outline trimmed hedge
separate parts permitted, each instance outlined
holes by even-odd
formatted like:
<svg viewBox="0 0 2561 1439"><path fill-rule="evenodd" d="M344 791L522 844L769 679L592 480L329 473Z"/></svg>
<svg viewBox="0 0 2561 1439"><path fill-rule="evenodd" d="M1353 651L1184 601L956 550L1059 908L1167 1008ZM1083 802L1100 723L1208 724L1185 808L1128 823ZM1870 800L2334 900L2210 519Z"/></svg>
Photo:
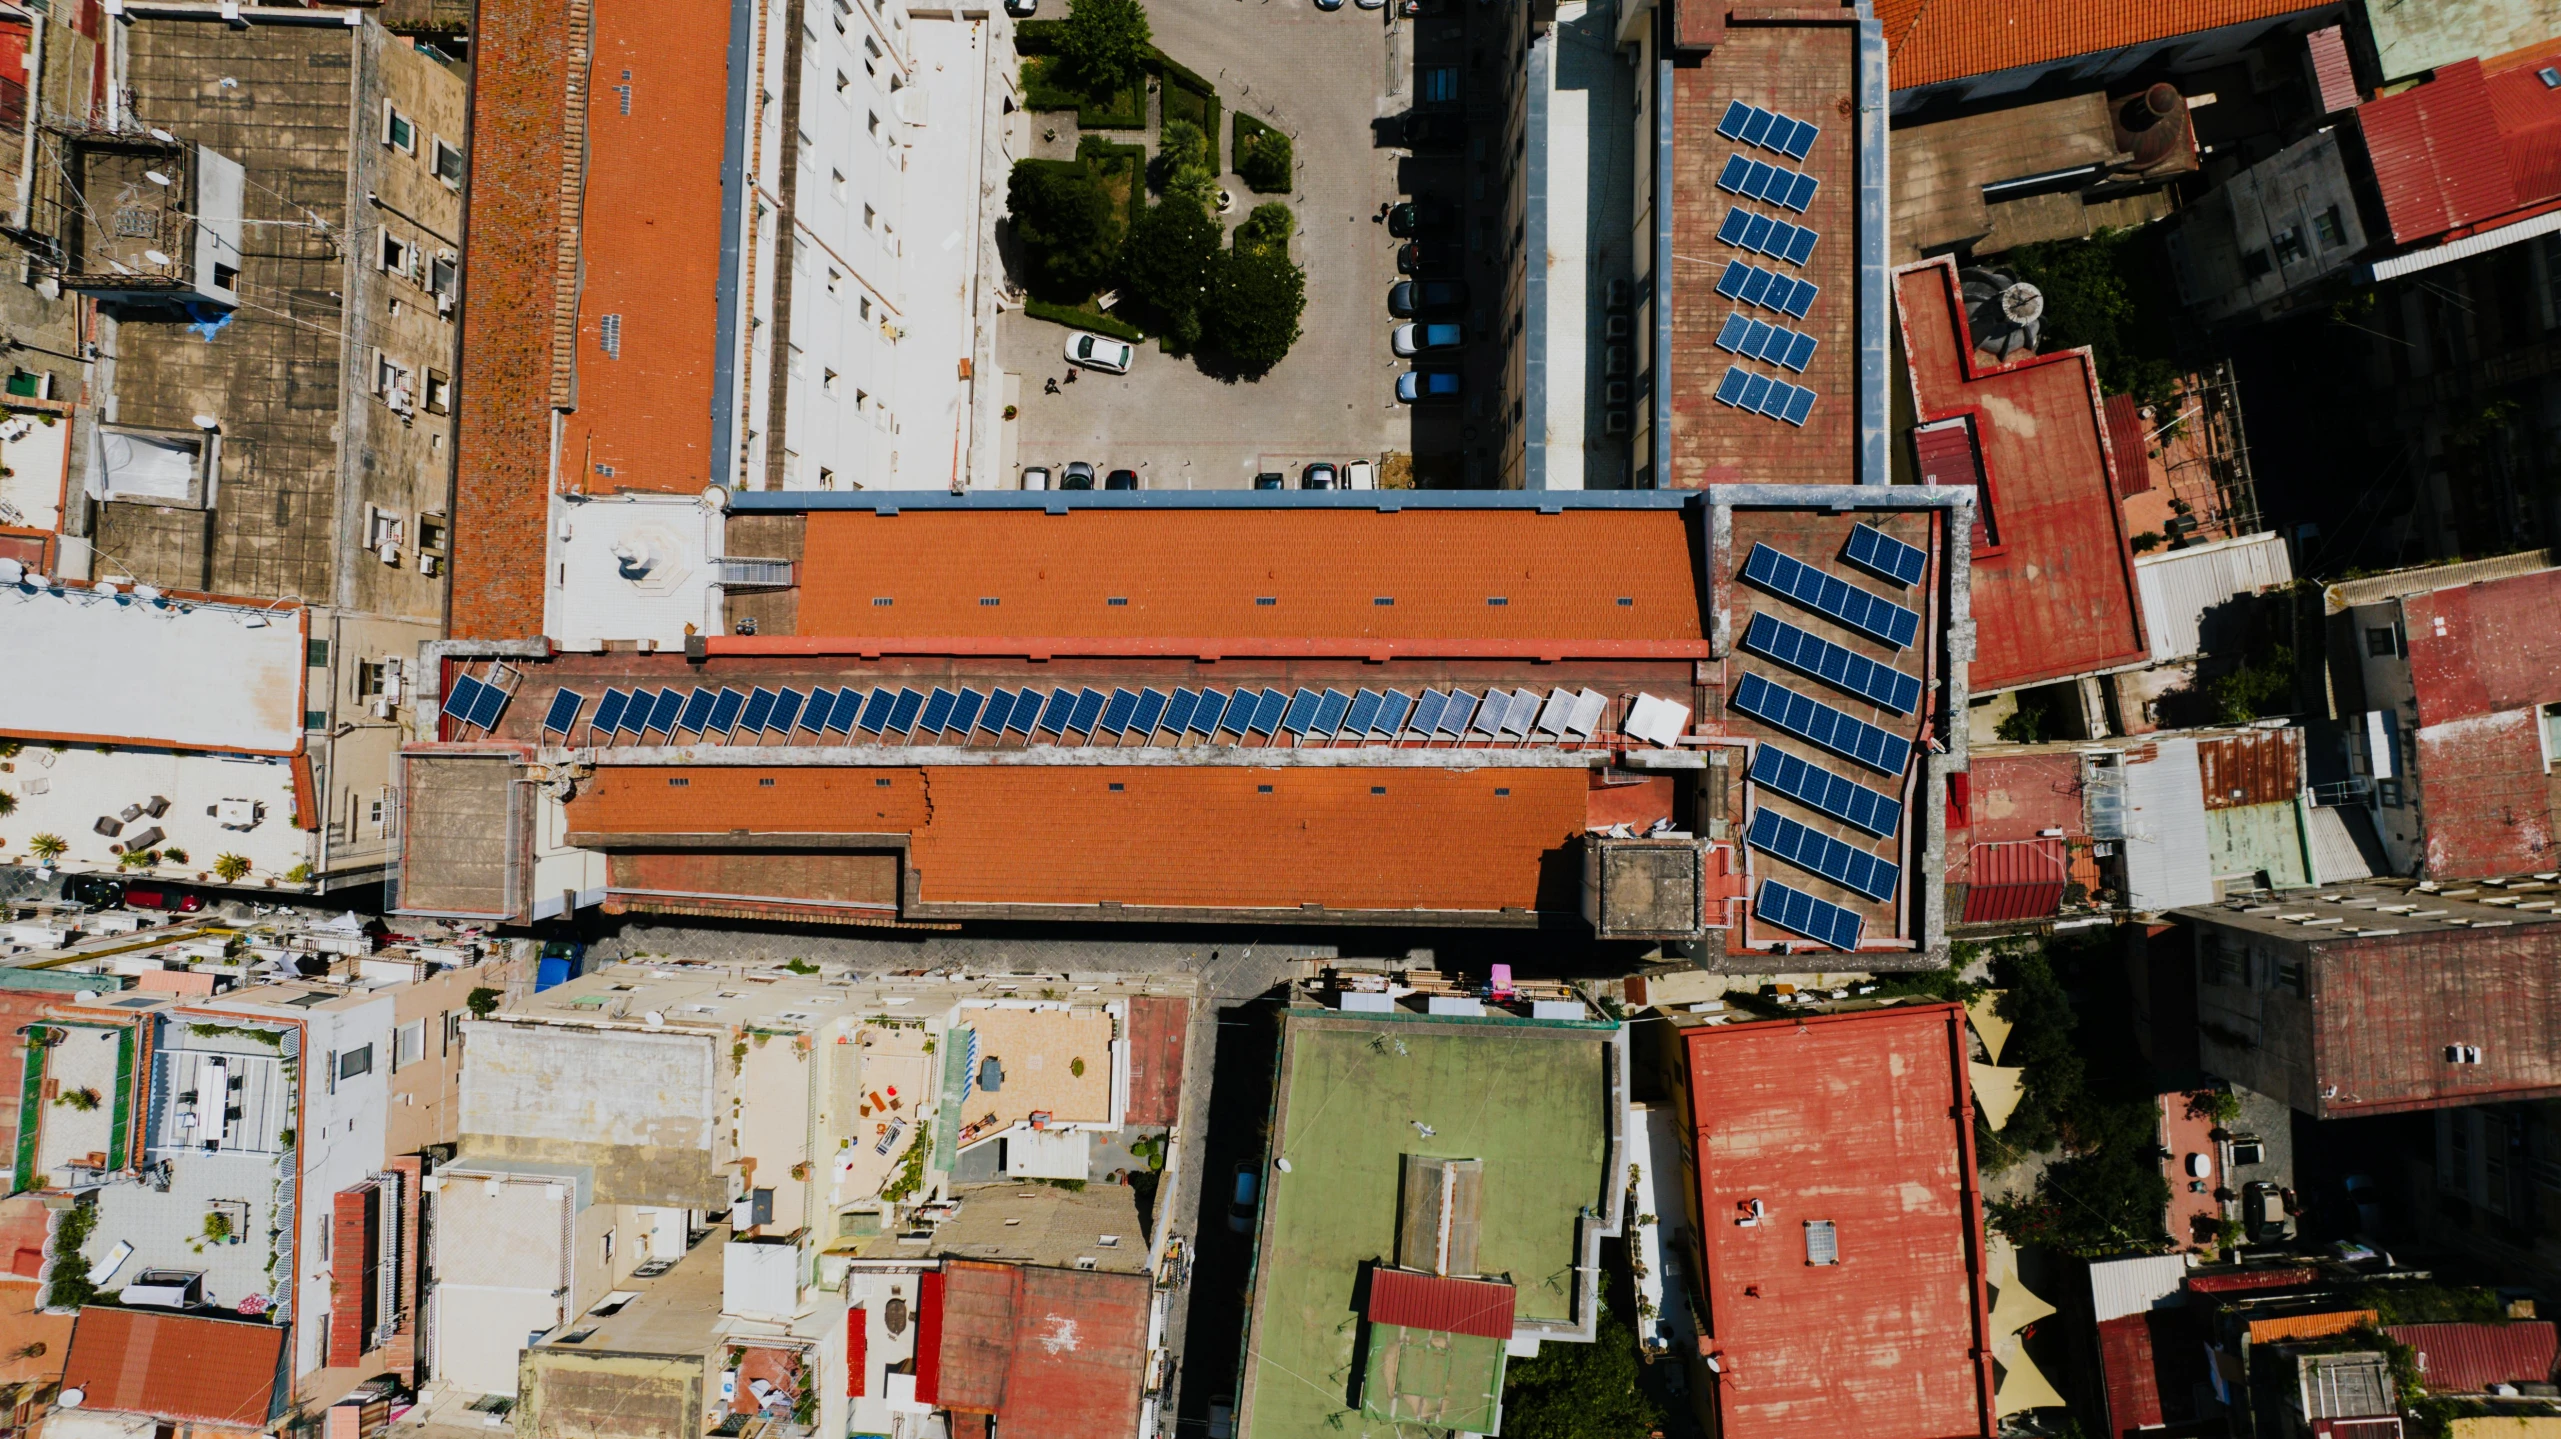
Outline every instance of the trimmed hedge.
<svg viewBox="0 0 2561 1439"><path fill-rule="evenodd" d="M1046 71L1050 62L1046 57L1025 58L1021 71L1025 108L1035 111L1075 110L1081 130L1135 130L1145 128L1145 100L1143 87L1133 86L1104 101L1097 101L1082 93L1051 82Z"/></svg>
<svg viewBox="0 0 2561 1439"><path fill-rule="evenodd" d="M1123 340L1133 344L1142 343L1150 338L1144 331L1110 316L1076 307L1055 304L1035 299L1025 301L1024 313L1030 317Z"/></svg>
<svg viewBox="0 0 2561 1439"><path fill-rule="evenodd" d="M1113 143L1094 136L1080 138L1077 161L1099 180L1105 168L1117 162L1127 163L1131 187L1124 207L1123 234L1133 224L1146 206L1146 178L1147 151L1143 145Z"/></svg>
<svg viewBox="0 0 2561 1439"><path fill-rule="evenodd" d="M1213 83L1150 45L1145 66L1156 73L1165 85L1166 113L1171 118L1185 118L1202 127L1204 135L1217 136L1224 111ZM1076 109L1081 127L1121 129L1144 127L1143 93L1121 108L1100 107L1080 93L1047 84L1038 67L1024 66L1025 106L1033 110ZM1066 21L1034 19L1016 22L1014 46L1018 55L1042 59L1056 54L1059 34ZM1090 110L1114 121L1133 112L1141 118L1127 123L1097 123L1086 116Z"/></svg>
<svg viewBox="0 0 2561 1439"><path fill-rule="evenodd" d="M1288 193L1294 186L1293 146L1289 136L1242 112L1235 113L1231 146L1233 171L1256 193Z"/></svg>
<svg viewBox="0 0 2561 1439"><path fill-rule="evenodd" d="M1015 47L1018 54L1026 56L1046 56L1056 53L1058 34L1066 23L1062 20L1024 19L1015 24Z"/></svg>

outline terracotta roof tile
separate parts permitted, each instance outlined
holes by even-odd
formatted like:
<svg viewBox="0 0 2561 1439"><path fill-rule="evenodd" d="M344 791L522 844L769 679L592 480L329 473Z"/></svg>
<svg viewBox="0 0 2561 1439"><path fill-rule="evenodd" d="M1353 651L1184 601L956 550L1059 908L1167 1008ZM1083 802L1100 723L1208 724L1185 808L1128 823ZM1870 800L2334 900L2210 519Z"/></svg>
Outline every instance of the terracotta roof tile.
<svg viewBox="0 0 2561 1439"><path fill-rule="evenodd" d="M1879 0L1875 7L1889 43L1890 86L1897 91L2087 55L2324 8L2327 0L2078 0L2064 5L2045 0Z"/></svg>
<svg viewBox="0 0 2561 1439"><path fill-rule="evenodd" d="M163 1418L260 1428L283 1411L287 1328L266 1323L93 1306L82 1309L75 1323L62 1381L64 1388L81 1388L88 1408L149 1414Z"/></svg>
<svg viewBox="0 0 2561 1439"><path fill-rule="evenodd" d="M1150 1286L1145 1276L951 1260L943 1268L943 1324L939 1347L939 1403L951 1410L995 1415L997 1432L1048 1435L1106 1435L1132 1432L1136 1424L1146 1359Z"/></svg>

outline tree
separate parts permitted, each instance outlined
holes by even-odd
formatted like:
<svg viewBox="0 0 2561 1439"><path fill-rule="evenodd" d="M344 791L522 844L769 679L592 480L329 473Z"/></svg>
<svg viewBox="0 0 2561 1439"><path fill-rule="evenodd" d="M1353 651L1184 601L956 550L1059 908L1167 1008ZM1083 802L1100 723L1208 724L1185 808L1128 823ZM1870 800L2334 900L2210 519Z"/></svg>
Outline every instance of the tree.
<svg viewBox="0 0 2561 1439"><path fill-rule="evenodd" d="M1179 199L1191 201L1206 212L1214 207L1216 184L1211 168L1209 140L1196 125L1181 119L1167 119L1161 127L1157 154L1151 165L1151 182L1169 201Z"/></svg>
<svg viewBox="0 0 2561 1439"><path fill-rule="evenodd" d="M1222 254L1211 270L1208 300L1203 317L1203 334L1210 345L1225 354L1243 375L1260 376L1284 358L1301 333L1300 320L1305 308L1305 275L1280 248L1249 248Z"/></svg>
<svg viewBox="0 0 2561 1439"><path fill-rule="evenodd" d="M1066 303L1080 303L1097 289L1108 270L1110 254L1110 200L1082 165L1038 160L1018 161L1008 180L1008 206L1015 236L1027 250L1028 286L1041 298Z"/></svg>
<svg viewBox="0 0 2561 1439"><path fill-rule="evenodd" d="M1286 254L1288 242L1295 228L1294 214L1284 202L1270 201L1256 206L1234 232L1233 248L1240 253L1252 251Z"/></svg>
<svg viewBox="0 0 2561 1439"><path fill-rule="evenodd" d="M1123 245L1120 269L1125 304L1139 304L1156 322L1152 327L1178 350L1189 350L1202 336L1204 293L1220 251L1221 227L1202 207L1182 200L1170 199L1147 210L1132 227Z"/></svg>
<svg viewBox="0 0 2561 1439"><path fill-rule="evenodd" d="M1502 1419L1503 1439L1642 1439L1666 1418L1638 1384L1639 1366L1635 1336L1613 1307L1603 1306L1592 1344L1549 1343L1535 1357L1512 1363L1505 1378Z"/></svg>
<svg viewBox="0 0 2561 1439"><path fill-rule="evenodd" d="M1069 13L1058 32L1056 61L1061 78L1096 98L1107 98L1137 84L1151 45L1152 31L1140 0L1070 0Z"/></svg>

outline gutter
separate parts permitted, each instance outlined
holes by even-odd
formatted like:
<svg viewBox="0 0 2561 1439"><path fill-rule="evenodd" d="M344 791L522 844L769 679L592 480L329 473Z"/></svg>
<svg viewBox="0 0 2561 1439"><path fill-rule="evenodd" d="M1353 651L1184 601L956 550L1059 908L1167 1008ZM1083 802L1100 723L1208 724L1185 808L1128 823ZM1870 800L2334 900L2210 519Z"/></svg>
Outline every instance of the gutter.
<svg viewBox="0 0 2561 1439"><path fill-rule="evenodd" d="M706 484L727 483L736 475L735 433L742 305L746 302L740 291L747 183L745 171L749 97L758 80L750 64L749 40L755 21L753 0L731 0L727 70L729 79L721 175L722 233L716 290L716 344L711 407L712 438L705 479Z"/></svg>

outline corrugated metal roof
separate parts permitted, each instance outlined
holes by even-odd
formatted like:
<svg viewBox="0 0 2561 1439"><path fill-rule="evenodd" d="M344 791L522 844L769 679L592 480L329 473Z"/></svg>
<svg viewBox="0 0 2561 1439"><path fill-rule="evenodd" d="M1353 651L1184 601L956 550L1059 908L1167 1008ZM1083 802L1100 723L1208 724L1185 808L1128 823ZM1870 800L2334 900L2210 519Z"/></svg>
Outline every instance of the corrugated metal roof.
<svg viewBox="0 0 2561 1439"><path fill-rule="evenodd" d="M2360 102L2342 27L2333 25L2311 32L2306 38L2315 73L2322 112L2326 115L2353 108Z"/></svg>
<svg viewBox="0 0 2561 1439"><path fill-rule="evenodd" d="M2561 89L2543 84L2537 71L2561 63L2561 50L2547 43L2532 50L2504 57L2485 66L2491 105L2506 147L2509 173L2519 206L2561 195Z"/></svg>
<svg viewBox="0 0 2561 1439"><path fill-rule="evenodd" d="M2222 734L2198 740L2198 752L2203 800L2208 811L2244 806L2294 802L2302 788L2302 730L2290 726Z"/></svg>
<svg viewBox="0 0 2561 1439"><path fill-rule="evenodd" d="M2191 1293L2210 1294L2244 1292L2301 1286L2312 1283L2319 1277L2319 1270L2308 1266L2259 1268L2195 1274L2186 1279L2185 1288Z"/></svg>
<svg viewBox="0 0 2561 1439"><path fill-rule="evenodd" d="M2489 91L2478 60L2468 59L2440 69L2430 82L2364 103L2357 111L2373 173L2382 195L2394 242L2406 244L2512 210L2519 203Z"/></svg>
<svg viewBox="0 0 2561 1439"><path fill-rule="evenodd" d="M2151 487L2149 456L2150 444L2150 427L2134 397L2129 394L2113 394L2105 397L2104 410L2108 433L2110 461L2116 477L2118 495L2122 497L2144 492Z"/></svg>
<svg viewBox="0 0 2561 1439"><path fill-rule="evenodd" d="M1421 1274L1400 1269L1378 1268L1370 1273L1366 1316L1372 1323L1506 1340L1513 1336L1515 1288L1509 1283Z"/></svg>
<svg viewBox="0 0 2561 1439"><path fill-rule="evenodd" d="M1967 77L2125 49L2322 7L2306 0L2091 0L2059 5L2037 0L1880 0L1876 7L1890 46L1890 85L1898 91Z"/></svg>
<svg viewBox="0 0 2561 1439"><path fill-rule="evenodd" d="M2045 918L2058 911L2068 879L2068 855L2064 841L2053 839L1976 843L1968 850L1962 923L1983 923Z"/></svg>
<svg viewBox="0 0 2561 1439"><path fill-rule="evenodd" d="M2153 752L2149 760L2137 760L2142 751L2128 751L2124 765L2126 816L2125 854L2129 904L2136 910L2157 911L2210 902L2215 896L2205 822L2197 744L2193 739L2163 739L2149 747Z"/></svg>
<svg viewBox="0 0 2561 1439"><path fill-rule="evenodd" d="M2483 1393L2493 1383L2542 1383L2551 1381L2561 1349L2554 1324L2543 1320L2509 1323L2438 1323L2386 1326L2385 1333L2395 1341L2412 1349L2420 1380L2428 1389L2441 1393Z"/></svg>
<svg viewBox="0 0 2561 1439"><path fill-rule="evenodd" d="M2107 1320L2097 1325L2109 1435L2122 1435L2133 1429L2157 1427L2164 1423L2149 1314L2134 1314Z"/></svg>
<svg viewBox="0 0 2561 1439"><path fill-rule="evenodd" d="M2220 610L2234 599L2293 581L2288 549L2281 535L2270 532L2137 557L2134 566L2155 664L2205 653Z"/></svg>
<svg viewBox="0 0 2561 1439"><path fill-rule="evenodd" d="M2183 1256L2171 1254L2094 1262L2089 1267L2094 1317L2100 1323L2130 1315L2139 1315L2179 1295L2188 1270Z"/></svg>
<svg viewBox="0 0 2561 1439"><path fill-rule="evenodd" d="M287 1328L273 1324L89 1306L76 1320L62 1378L62 1387L83 1389L89 1408L148 1414L167 1419L261 1428L283 1411Z"/></svg>
<svg viewBox="0 0 2561 1439"><path fill-rule="evenodd" d="M2248 1342L2255 1345L2281 1340L2325 1337L2377 1325L2379 1313L2371 1308L2273 1317L2251 1321L2247 1327Z"/></svg>

